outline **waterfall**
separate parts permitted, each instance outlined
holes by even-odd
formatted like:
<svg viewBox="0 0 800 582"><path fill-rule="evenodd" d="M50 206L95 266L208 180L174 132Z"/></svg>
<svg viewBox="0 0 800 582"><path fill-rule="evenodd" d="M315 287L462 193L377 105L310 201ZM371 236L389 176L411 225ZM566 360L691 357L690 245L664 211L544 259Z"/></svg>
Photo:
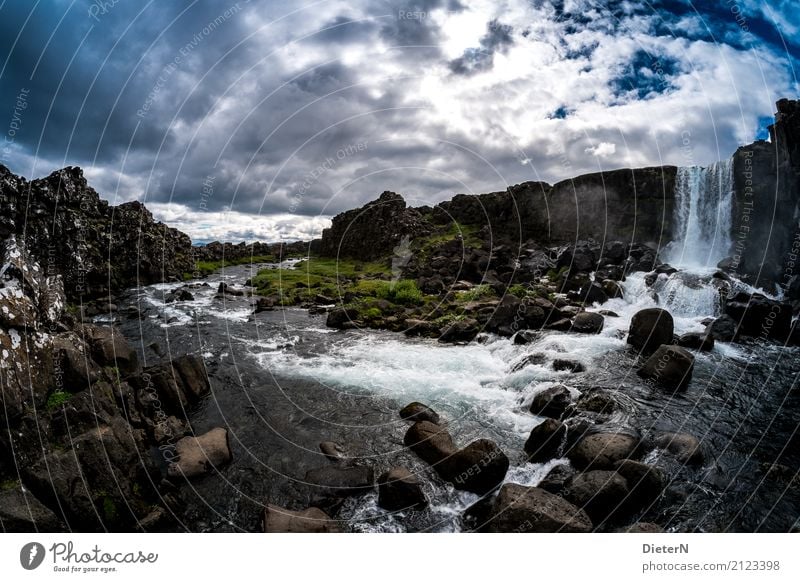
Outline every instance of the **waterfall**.
<svg viewBox="0 0 800 582"><path fill-rule="evenodd" d="M674 233L673 241L666 247L665 259L675 266L702 268L712 268L730 253L732 245L731 237L733 193L733 165L731 160L717 162L707 167L682 167L678 169L675 188Z"/></svg>

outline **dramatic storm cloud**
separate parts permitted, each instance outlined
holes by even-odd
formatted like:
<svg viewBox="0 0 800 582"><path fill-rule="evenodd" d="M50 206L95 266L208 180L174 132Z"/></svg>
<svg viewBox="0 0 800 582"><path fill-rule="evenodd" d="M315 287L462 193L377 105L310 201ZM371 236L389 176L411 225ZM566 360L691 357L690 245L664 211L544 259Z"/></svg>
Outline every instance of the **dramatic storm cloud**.
<svg viewBox="0 0 800 582"><path fill-rule="evenodd" d="M0 73L5 139L2 163L28 177L38 177L65 165L81 165L94 187L112 202L141 199L162 219L188 232L195 240L308 238L319 234L331 215L373 199L384 190L396 190L414 205L435 203L459 192L495 191L526 180L556 181L582 173L620 167L662 164L702 165L731 155L738 145L764 136L778 97L797 97L796 63L800 48L800 18L793 2L745 0L693 3L686 1L589 1L323 0L304 3L271 0L165 2L121 0L42 0L0 3L2 66Z"/></svg>

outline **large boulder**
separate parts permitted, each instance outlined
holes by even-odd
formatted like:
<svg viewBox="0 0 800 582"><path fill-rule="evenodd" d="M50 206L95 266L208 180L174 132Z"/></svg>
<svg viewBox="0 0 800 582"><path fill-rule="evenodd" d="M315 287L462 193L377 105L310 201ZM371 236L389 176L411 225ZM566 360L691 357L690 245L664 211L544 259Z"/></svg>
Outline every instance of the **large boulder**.
<svg viewBox="0 0 800 582"><path fill-rule="evenodd" d="M436 412L426 405L419 402L412 402L401 409L399 413L400 417L404 420L416 422L421 421L427 421L437 425L441 419Z"/></svg>
<svg viewBox="0 0 800 582"><path fill-rule="evenodd" d="M663 309L657 308L649 308L638 311L632 318L627 339L627 343L643 353L652 353L660 346L664 344L671 344L673 340L674 328L674 322L670 313Z"/></svg>
<svg viewBox="0 0 800 582"><path fill-rule="evenodd" d="M499 447L493 441L486 439L479 439L450 455L435 467L440 476L451 483L458 489L464 490L483 495L495 489L504 479L509 467L509 459Z"/></svg>
<svg viewBox="0 0 800 582"><path fill-rule="evenodd" d="M568 459L579 469L613 469L615 464L620 460L634 457L637 453L640 443L639 439L631 435L622 433L594 433L584 436L568 453Z"/></svg>
<svg viewBox="0 0 800 582"><path fill-rule="evenodd" d="M714 346L715 340L712 334L707 333L689 332L678 337L677 345L684 348L702 351L712 351Z"/></svg>
<svg viewBox="0 0 800 582"><path fill-rule="evenodd" d="M225 428L217 427L202 435L185 437L177 442L175 448L178 458L168 466L168 474L172 477L180 477L191 478L204 475L230 462L232 457L228 440L228 433Z"/></svg>
<svg viewBox="0 0 800 582"><path fill-rule="evenodd" d="M137 373L139 365L137 354L124 337L121 332L110 327L105 327L86 325L82 327L91 347L93 357L100 365L116 367L123 376Z"/></svg>
<svg viewBox="0 0 800 582"><path fill-rule="evenodd" d="M601 314L590 312L582 312L575 316L572 321L571 331L579 333L596 334L600 333L602 331L604 324L604 318Z"/></svg>
<svg viewBox="0 0 800 582"><path fill-rule="evenodd" d="M530 408L531 413L541 416L545 416L553 418L560 418L569 407L572 399L571 393L567 387L559 384L547 388L534 395Z"/></svg>
<svg viewBox="0 0 800 582"><path fill-rule="evenodd" d="M566 485L564 495L567 499L585 511L596 525L620 514L629 494L628 484L625 478L615 471L601 470L592 470L579 473L570 479Z"/></svg>
<svg viewBox="0 0 800 582"><path fill-rule="evenodd" d="M384 473L378 479L378 505L390 511L399 511L422 508L427 505L427 499L422 489L420 480L405 467L395 467Z"/></svg>
<svg viewBox="0 0 800 582"><path fill-rule="evenodd" d="M634 508L646 507L655 502L665 487L665 478L663 472L656 467L629 459L623 459L614 464L614 468L620 475L626 479L630 493L625 503Z"/></svg>
<svg viewBox="0 0 800 582"><path fill-rule="evenodd" d="M64 527L54 513L29 492L17 484L13 487L0 487L0 530L5 532L28 533L48 532L50 533L62 531Z"/></svg>
<svg viewBox="0 0 800 582"><path fill-rule="evenodd" d="M480 333L481 329L480 325L476 319L467 317L453 322L445 327L440 334L439 341L445 343L467 343L472 341Z"/></svg>
<svg viewBox="0 0 800 582"><path fill-rule="evenodd" d="M717 341L726 342L734 342L738 335L737 328L737 323L730 315L724 314L715 319L707 325L706 330L707 335Z"/></svg>
<svg viewBox="0 0 800 582"><path fill-rule="evenodd" d="M738 323L738 333L745 336L770 338L785 342L790 333L792 317L792 307L790 302L767 299L764 295L756 294L749 295L741 293L726 303L725 313Z"/></svg>
<svg viewBox="0 0 800 582"><path fill-rule="evenodd" d="M684 348L672 345L662 345L652 354L637 372L639 376L653 381L659 385L672 390L682 390L687 387L692 377L694 362L694 356Z"/></svg>
<svg viewBox="0 0 800 582"><path fill-rule="evenodd" d="M533 428L524 446L524 450L530 462L541 463L546 462L558 456L560 450L565 438L567 430L565 425L561 422L551 418L547 418L541 423Z"/></svg>
<svg viewBox="0 0 800 582"><path fill-rule="evenodd" d="M485 528L488 532L508 533L589 533L592 529L592 522L586 513L563 498L536 487L528 487L511 483L502 486L493 506Z"/></svg>
<svg viewBox="0 0 800 582"><path fill-rule="evenodd" d="M407 430L404 439L404 444L430 465L435 465L457 451L450 434L445 428L428 421L418 421Z"/></svg>
<svg viewBox="0 0 800 582"><path fill-rule="evenodd" d="M353 325L359 314L357 310L352 308L336 307L329 312L326 322L327 327L339 329L343 329L349 326Z"/></svg>
<svg viewBox="0 0 800 582"><path fill-rule="evenodd" d="M262 528L265 533L337 533L341 531L338 523L330 518L323 510L314 507L301 511L292 511L269 503L265 508L262 520Z"/></svg>

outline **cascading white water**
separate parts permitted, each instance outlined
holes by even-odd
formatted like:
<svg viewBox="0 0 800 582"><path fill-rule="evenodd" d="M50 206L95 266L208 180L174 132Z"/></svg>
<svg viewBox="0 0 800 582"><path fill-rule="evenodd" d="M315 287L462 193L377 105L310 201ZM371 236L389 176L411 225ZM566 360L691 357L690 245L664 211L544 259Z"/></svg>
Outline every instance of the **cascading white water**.
<svg viewBox="0 0 800 582"><path fill-rule="evenodd" d="M732 159L715 163L707 167L682 167L678 169L675 190L674 240L667 248L665 258L671 265L692 268L713 268L722 259L728 255L732 246L731 235L733 195L733 168Z"/></svg>

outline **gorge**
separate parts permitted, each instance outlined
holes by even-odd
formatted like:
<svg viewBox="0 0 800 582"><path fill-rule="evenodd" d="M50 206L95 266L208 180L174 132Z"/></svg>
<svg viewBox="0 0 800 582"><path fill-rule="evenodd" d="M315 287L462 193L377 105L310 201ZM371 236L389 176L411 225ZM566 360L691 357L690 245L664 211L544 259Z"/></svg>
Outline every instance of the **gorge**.
<svg viewBox="0 0 800 582"><path fill-rule="evenodd" d="M336 216L319 241L292 244L212 245L195 249L187 236L158 222L136 201L111 208L91 189L77 167L29 182L0 167L0 210L3 257L0 317L4 414L0 422L0 520L6 531L288 531L797 531L800 513L797 367L800 282L795 272L800 166L798 101L781 100L769 140L740 147L730 159L704 168L670 166L616 170L549 184L530 181L496 193L457 196L434 207L409 208L401 196L387 191L372 203ZM201 274L201 261L221 268Z"/></svg>

